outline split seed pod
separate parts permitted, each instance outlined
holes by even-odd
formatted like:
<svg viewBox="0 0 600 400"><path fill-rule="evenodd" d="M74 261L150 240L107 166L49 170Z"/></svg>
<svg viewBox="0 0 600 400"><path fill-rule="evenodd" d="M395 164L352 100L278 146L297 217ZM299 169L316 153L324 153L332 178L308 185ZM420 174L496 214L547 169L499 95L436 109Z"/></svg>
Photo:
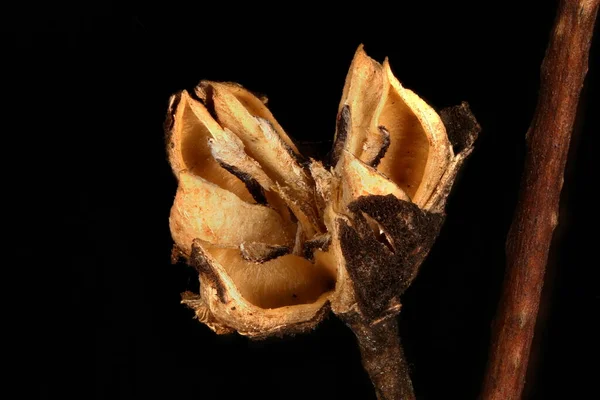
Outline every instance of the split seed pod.
<svg viewBox="0 0 600 400"><path fill-rule="evenodd" d="M236 332L253 337L300 332L313 328L331 309L356 331L371 327L396 315L400 308L400 296L413 280L441 227L445 202L459 167L470 153L479 128L466 103L437 113L412 91L403 87L393 74L387 59L381 64L368 57L360 45L351 64L339 107L334 145L327 162L303 158L295 145L267 108L263 100L237 84L203 81L193 93L181 92L171 97L166 127L169 160L179 184L169 220L176 254L199 270L200 294L185 293L183 302L195 310L197 318L218 333Z"/></svg>

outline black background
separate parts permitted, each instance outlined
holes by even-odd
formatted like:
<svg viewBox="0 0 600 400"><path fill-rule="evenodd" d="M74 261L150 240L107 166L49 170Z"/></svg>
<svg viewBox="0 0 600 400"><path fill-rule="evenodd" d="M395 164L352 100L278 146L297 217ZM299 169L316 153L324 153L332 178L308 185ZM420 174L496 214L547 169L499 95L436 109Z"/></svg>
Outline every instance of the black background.
<svg viewBox="0 0 600 400"><path fill-rule="evenodd" d="M361 42L369 55L381 61L388 55L396 77L438 109L467 100L484 130L449 199L445 227L416 281L403 297L401 332L418 399L475 399L479 393L486 361L491 321L496 308L504 270L504 242L516 201L524 153L524 137L535 105L541 64L557 2L485 2L397 2L395 10L374 1L352 5L255 4L245 8L232 4L197 3L194 7L174 1L121 7L96 1L80 5L52 5L16 13L3 28L10 47L5 82L19 90L9 101L21 112L17 123L25 143L12 150L25 159L15 167L29 177L19 183L37 196L28 200L45 223L25 226L23 232L34 231L35 245L20 239L21 264L29 278L34 306L25 315L27 329L36 339L27 341L27 372L35 373L34 398L163 399L232 399L243 398L375 399L369 380L363 370L351 332L332 316L309 335L255 342L236 335L219 337L191 318L193 313L179 304L179 292L197 284L192 270L170 264L171 241L167 219L177 185L166 160L162 125L169 95L205 79L235 81L268 96L271 110L290 135L300 141L328 141L333 136L337 106L351 57ZM596 37L565 179L560 216L545 286L526 391L527 399L592 398L599 369L595 365L599 293L593 187L598 181L592 160L598 131L598 41ZM49 249L40 259L32 250Z"/></svg>

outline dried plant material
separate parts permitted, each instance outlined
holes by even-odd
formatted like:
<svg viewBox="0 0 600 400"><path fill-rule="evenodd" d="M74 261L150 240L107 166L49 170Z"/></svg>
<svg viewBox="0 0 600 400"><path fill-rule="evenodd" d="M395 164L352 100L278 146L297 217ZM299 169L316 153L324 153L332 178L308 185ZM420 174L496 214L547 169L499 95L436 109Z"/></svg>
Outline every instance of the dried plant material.
<svg viewBox="0 0 600 400"><path fill-rule="evenodd" d="M246 154L244 150L244 146L239 138L226 128L221 131L222 134L208 140L208 142L212 156L221 167L237 177L245 184L247 189L256 201L262 204L266 203L264 190L272 190L274 183L261 168L260 164Z"/></svg>
<svg viewBox="0 0 600 400"><path fill-rule="evenodd" d="M212 105L214 113L222 126L237 135L242 142L248 155L260 163L267 176L278 183L278 189L282 198L294 212L307 234L321 233L318 214L314 206L314 199L312 195L312 189L313 183L310 176L300 163L300 156L288 137L260 100L238 85L209 82L203 82L200 86L205 89L197 91L206 103Z"/></svg>
<svg viewBox="0 0 600 400"><path fill-rule="evenodd" d="M313 264L301 257L290 254L286 254L259 262L247 261L238 248L221 248L208 245L203 248L206 252L206 258L211 264L221 268L225 273L223 279L230 279L247 301L261 308L274 308L299 304L313 303L330 288L331 279L327 275L327 271L317 264Z"/></svg>
<svg viewBox="0 0 600 400"><path fill-rule="evenodd" d="M270 245L263 243L249 242L251 243L242 243L239 248L242 258L247 261L260 264L290 253L290 249L288 246L274 245Z"/></svg>
<svg viewBox="0 0 600 400"><path fill-rule="evenodd" d="M600 0L561 0L558 5L557 13L541 69L540 89L537 106L526 135L527 149L518 201L506 244L506 270L502 293L493 327L488 364L480 400L516 400L522 397L546 267L554 230L558 223L559 202L571 136L578 111L578 102L588 68L588 60L595 23L600 5ZM577 398L571 390L567 398Z"/></svg>
<svg viewBox="0 0 600 400"><path fill-rule="evenodd" d="M251 196L244 184L238 178L222 168L216 160L212 157L208 139L214 139L213 135L218 135L222 128L213 120L208 111L202 104L193 100L185 91L171 98L171 105L173 114L171 118L172 125L168 131L169 144L168 148L169 160L176 177L182 171L188 171L195 176L205 179L247 201L251 200Z"/></svg>
<svg viewBox="0 0 600 400"><path fill-rule="evenodd" d="M410 201L408 195L393 182L375 169L365 164L349 152L339 162L337 168L338 172L342 177L342 186L343 205L340 211L345 210L345 206L361 196L393 194L396 198L406 201Z"/></svg>
<svg viewBox="0 0 600 400"><path fill-rule="evenodd" d="M331 309L354 330L361 345L365 366L378 386L378 397L392 400L401 394L409 399L413 390L403 361L389 358L402 355L394 319L400 309L400 296L416 276L419 267L434 242L443 221L444 204L461 163L470 152L479 128L465 104L446 112L445 126L440 116L412 91L405 89L393 75L386 59L382 65L367 56L361 45L351 63L339 108L334 144L328 165L313 159L305 160L261 99L237 84L202 81L192 97L185 92L173 96L167 122L169 159L180 184L169 219L177 256L197 268L201 283L200 295L186 294L183 302L195 310L198 318L217 333L238 332L255 338L311 330Z"/></svg>
<svg viewBox="0 0 600 400"><path fill-rule="evenodd" d="M356 53L347 77L342 100L340 104L333 159L336 163L344 150L352 154L368 165L375 167L401 188L416 204L423 206L429 198L454 155L443 123L437 113L412 91L404 88L393 74L387 58L382 65L368 57L361 46Z"/></svg>
<svg viewBox="0 0 600 400"><path fill-rule="evenodd" d="M409 195L414 203L422 207L431 195L454 155L446 134L446 130L440 118L436 112L412 91L404 88L392 74L389 64L386 59L384 66L389 87L377 122L390 133L390 145L378 168L383 173L388 176Z"/></svg>
<svg viewBox="0 0 600 400"><path fill-rule="evenodd" d="M211 243L238 246L245 242L258 241L273 245L283 245L290 244L294 238L284 229L283 218L274 210L266 206L246 202L241 199L231 192L186 171L182 171L179 175L179 188L171 211L170 222L171 232L174 240L178 247L188 255L191 251L191 245L194 239L200 239ZM234 217L240 213L245 216L242 220Z"/></svg>
<svg viewBox="0 0 600 400"><path fill-rule="evenodd" d="M197 318L218 333L228 333L234 331L252 337L261 337L302 332L311 329L323 319L328 312L328 293L323 286L323 277L313 270L303 271L301 267L306 266L293 262L287 265L280 262L276 265L255 265L251 263L243 264L234 252L227 252L195 239L190 256L178 254L198 270L201 281L200 295L186 294L182 302L195 310ZM233 265L224 266L219 260L232 261ZM259 267L260 269L249 272L245 267ZM284 266L286 270L278 270L277 266Z"/></svg>

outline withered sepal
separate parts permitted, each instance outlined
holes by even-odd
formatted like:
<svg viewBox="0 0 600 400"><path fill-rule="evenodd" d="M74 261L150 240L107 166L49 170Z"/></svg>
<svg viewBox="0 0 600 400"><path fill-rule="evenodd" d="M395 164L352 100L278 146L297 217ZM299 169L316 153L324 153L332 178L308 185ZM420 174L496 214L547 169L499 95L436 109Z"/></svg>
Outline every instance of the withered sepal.
<svg viewBox="0 0 600 400"><path fill-rule="evenodd" d="M432 246L443 222L444 216L419 209L415 204L401 200L392 195L385 196L364 196L351 203L348 207L353 214L352 227L343 219L339 219L340 243L346 268L351 278L356 296L357 305L368 320L374 320L381 317L388 307L391 300L400 296L414 279L419 267ZM378 224L374 227L368 223L366 218L371 218ZM379 229L378 233L372 229Z"/></svg>
<svg viewBox="0 0 600 400"><path fill-rule="evenodd" d="M472 150L474 143L477 138L481 128L471 111L467 102L463 102L459 105L453 106L445 108L440 111L440 116L444 125L451 144L452 144L454 153L457 154Z"/></svg>
<svg viewBox="0 0 600 400"><path fill-rule="evenodd" d="M441 178L439 183L431 197L426 203L425 207L433 212L443 212L448 197L450 193L457 175L462 165L472 152L474 148L474 144L481 130L481 127L472 113L467 102L463 102L459 105L445 108L440 111L440 117L446 129L447 134L455 155L449 164L446 171Z"/></svg>

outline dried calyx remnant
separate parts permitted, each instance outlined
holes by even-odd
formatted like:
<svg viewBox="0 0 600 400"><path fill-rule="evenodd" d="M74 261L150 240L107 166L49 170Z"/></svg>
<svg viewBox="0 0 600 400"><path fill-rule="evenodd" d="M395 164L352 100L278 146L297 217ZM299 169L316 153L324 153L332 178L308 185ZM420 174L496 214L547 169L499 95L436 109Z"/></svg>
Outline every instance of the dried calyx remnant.
<svg viewBox="0 0 600 400"><path fill-rule="evenodd" d="M200 294L185 292L183 302L195 310L198 319L218 333L236 332L253 337L300 332L313 328L331 309L357 333L365 363L382 399L409 390L402 382L379 382L375 380L400 371L369 371L374 368L396 368L369 365L369 354L380 350L363 346L361 335L382 336L380 327L393 326L400 307L399 295L409 286L441 227L446 199L460 165L470 152L479 128L465 103L442 111L440 116L412 91L404 88L392 73L387 59L381 64L368 57L360 45L350 66L339 107L334 145L326 162L304 158L265 105L265 101L235 83L202 81L193 93L183 91L171 97L166 125L168 157L179 184L170 217L170 226L175 245L174 254L199 270ZM399 347L397 338L381 340L381 346Z"/></svg>

